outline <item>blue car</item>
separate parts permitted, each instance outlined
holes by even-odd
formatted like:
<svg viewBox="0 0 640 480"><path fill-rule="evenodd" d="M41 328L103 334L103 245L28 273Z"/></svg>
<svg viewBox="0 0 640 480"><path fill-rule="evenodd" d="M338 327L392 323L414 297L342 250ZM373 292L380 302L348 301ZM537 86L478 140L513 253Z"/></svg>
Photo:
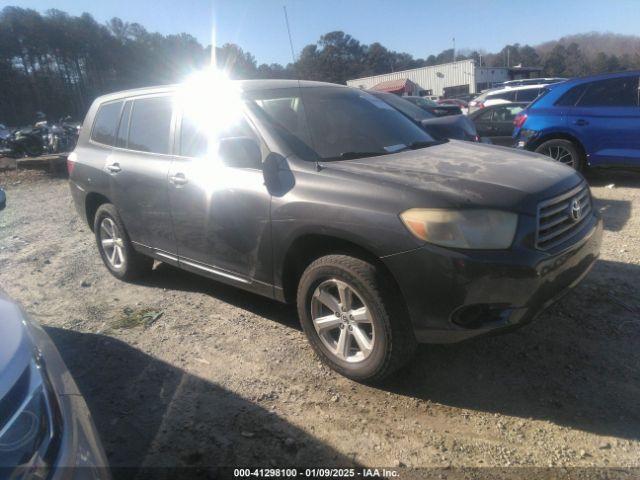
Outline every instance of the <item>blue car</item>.
<svg viewBox="0 0 640 480"><path fill-rule="evenodd" d="M578 170L592 166L615 166L640 167L640 71L631 71L575 79L548 86L539 97L515 118L513 136L517 147L547 155Z"/></svg>

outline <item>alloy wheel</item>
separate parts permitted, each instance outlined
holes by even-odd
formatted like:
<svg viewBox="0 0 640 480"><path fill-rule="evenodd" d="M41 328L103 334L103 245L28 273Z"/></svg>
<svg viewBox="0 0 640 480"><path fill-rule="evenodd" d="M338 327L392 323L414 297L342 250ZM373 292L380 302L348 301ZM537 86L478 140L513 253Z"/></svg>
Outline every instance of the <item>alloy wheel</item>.
<svg viewBox="0 0 640 480"><path fill-rule="evenodd" d="M331 354L341 360L353 363L365 360L372 352L375 342L375 329L371 317L370 309L356 290L345 282L337 279L332 279L322 282L315 290L311 299L311 316L314 327L323 344Z"/></svg>
<svg viewBox="0 0 640 480"><path fill-rule="evenodd" d="M574 159L572 154L569 150L564 147L560 145L550 145L545 149L543 153L553 159L573 168L575 167L574 163Z"/></svg>
<svg viewBox="0 0 640 480"><path fill-rule="evenodd" d="M110 265L115 269L120 269L124 265L125 259L123 248L123 242L120 231L114 221L110 217L105 217L100 224L100 241L106 258Z"/></svg>

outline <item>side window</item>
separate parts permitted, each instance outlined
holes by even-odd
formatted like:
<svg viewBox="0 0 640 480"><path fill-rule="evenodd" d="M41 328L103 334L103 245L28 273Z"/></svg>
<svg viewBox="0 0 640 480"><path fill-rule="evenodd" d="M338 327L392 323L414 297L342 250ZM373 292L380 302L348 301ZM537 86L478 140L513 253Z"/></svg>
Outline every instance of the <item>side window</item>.
<svg viewBox="0 0 640 480"><path fill-rule="evenodd" d="M520 90L516 92L516 99L517 101L526 102L530 102L534 100L534 99L538 97L540 90L538 89L527 89L523 90Z"/></svg>
<svg viewBox="0 0 640 480"><path fill-rule="evenodd" d="M487 100L496 99L501 99L511 101L515 101L515 96L516 92L514 91L507 91L499 93L498 93L494 95L490 95Z"/></svg>
<svg viewBox="0 0 640 480"><path fill-rule="evenodd" d="M258 140L255 134L247 122L244 118L235 124L230 126L219 133L216 138L209 138L207 132L203 131L201 125L187 114L182 117L180 133L180 155L188 157L199 157L207 155L210 141L214 141L225 138L242 137L249 137ZM256 165L255 168L260 168L260 165Z"/></svg>
<svg viewBox="0 0 640 480"><path fill-rule="evenodd" d="M99 108L95 118L91 134L91 139L95 141L103 144L112 146L115 145L115 136L123 103L123 101L102 104Z"/></svg>
<svg viewBox="0 0 640 480"><path fill-rule="evenodd" d="M127 101L124 106L124 107L120 121L116 138L116 147L126 148L128 135L131 110L133 102L131 101Z"/></svg>
<svg viewBox="0 0 640 480"><path fill-rule="evenodd" d="M520 106L507 106L509 105L498 108L495 109L494 120L496 122L512 122L517 114L524 109Z"/></svg>
<svg viewBox="0 0 640 480"><path fill-rule="evenodd" d="M580 98L586 89L586 85L584 84L572 88L563 94L555 103L556 106L575 106L576 103Z"/></svg>
<svg viewBox="0 0 640 480"><path fill-rule="evenodd" d="M578 106L593 107L599 106L604 107L627 107L638 106L638 89L639 85L637 76L628 76L598 81L588 84L585 92L578 102Z"/></svg>
<svg viewBox="0 0 640 480"><path fill-rule="evenodd" d="M477 121L484 122L490 122L493 114L493 110L489 109L488 110L484 112L478 116Z"/></svg>
<svg viewBox="0 0 640 480"><path fill-rule="evenodd" d="M166 154L170 153L170 132L172 113L172 102L171 97L167 96L134 99L131 111L128 144L128 148L132 150L162 154Z"/></svg>
<svg viewBox="0 0 640 480"><path fill-rule="evenodd" d="M182 116L180 134L180 146L179 151L181 156L190 157L197 157L204 156L208 150L208 139L206 134L199 127L196 121L191 117L186 114Z"/></svg>

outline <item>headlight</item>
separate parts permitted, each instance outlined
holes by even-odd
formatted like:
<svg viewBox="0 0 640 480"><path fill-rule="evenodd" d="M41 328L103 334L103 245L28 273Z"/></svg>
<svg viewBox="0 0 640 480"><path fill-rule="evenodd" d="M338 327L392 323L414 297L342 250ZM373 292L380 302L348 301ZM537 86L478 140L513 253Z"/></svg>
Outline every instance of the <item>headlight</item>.
<svg viewBox="0 0 640 480"><path fill-rule="evenodd" d="M400 216L403 222L410 232L418 238L427 242L447 247L470 249L506 249L510 247L516 232L518 216L513 213L496 210L455 210L414 208L403 212Z"/></svg>
<svg viewBox="0 0 640 480"><path fill-rule="evenodd" d="M59 425L57 421L59 414L53 393L41 365L34 360L21 376L1 402L4 408L0 410L0 468L16 468L17 477L10 475L9 478L20 478L25 471L45 473L51 465L57 452L58 429Z"/></svg>

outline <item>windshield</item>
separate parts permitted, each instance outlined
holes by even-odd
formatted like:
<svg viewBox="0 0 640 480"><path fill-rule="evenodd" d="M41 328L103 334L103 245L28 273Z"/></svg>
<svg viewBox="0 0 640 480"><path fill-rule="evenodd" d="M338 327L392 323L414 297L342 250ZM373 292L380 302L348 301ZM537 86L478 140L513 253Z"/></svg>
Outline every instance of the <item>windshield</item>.
<svg viewBox="0 0 640 480"><path fill-rule="evenodd" d="M426 146L434 142L434 139L391 106L366 92L354 89L333 87L305 87L250 92L246 95L262 115L260 115L299 156L306 160L330 160L356 158L394 153L405 149Z"/></svg>
<svg viewBox="0 0 640 480"><path fill-rule="evenodd" d="M412 103L420 107L432 108L438 106L438 104L432 100L421 97L407 97L406 99Z"/></svg>
<svg viewBox="0 0 640 480"><path fill-rule="evenodd" d="M408 101L403 98L391 93L381 92L371 92L371 94L379 98L399 111L413 120L417 122L427 119L435 118L436 116L420 108L414 104Z"/></svg>

